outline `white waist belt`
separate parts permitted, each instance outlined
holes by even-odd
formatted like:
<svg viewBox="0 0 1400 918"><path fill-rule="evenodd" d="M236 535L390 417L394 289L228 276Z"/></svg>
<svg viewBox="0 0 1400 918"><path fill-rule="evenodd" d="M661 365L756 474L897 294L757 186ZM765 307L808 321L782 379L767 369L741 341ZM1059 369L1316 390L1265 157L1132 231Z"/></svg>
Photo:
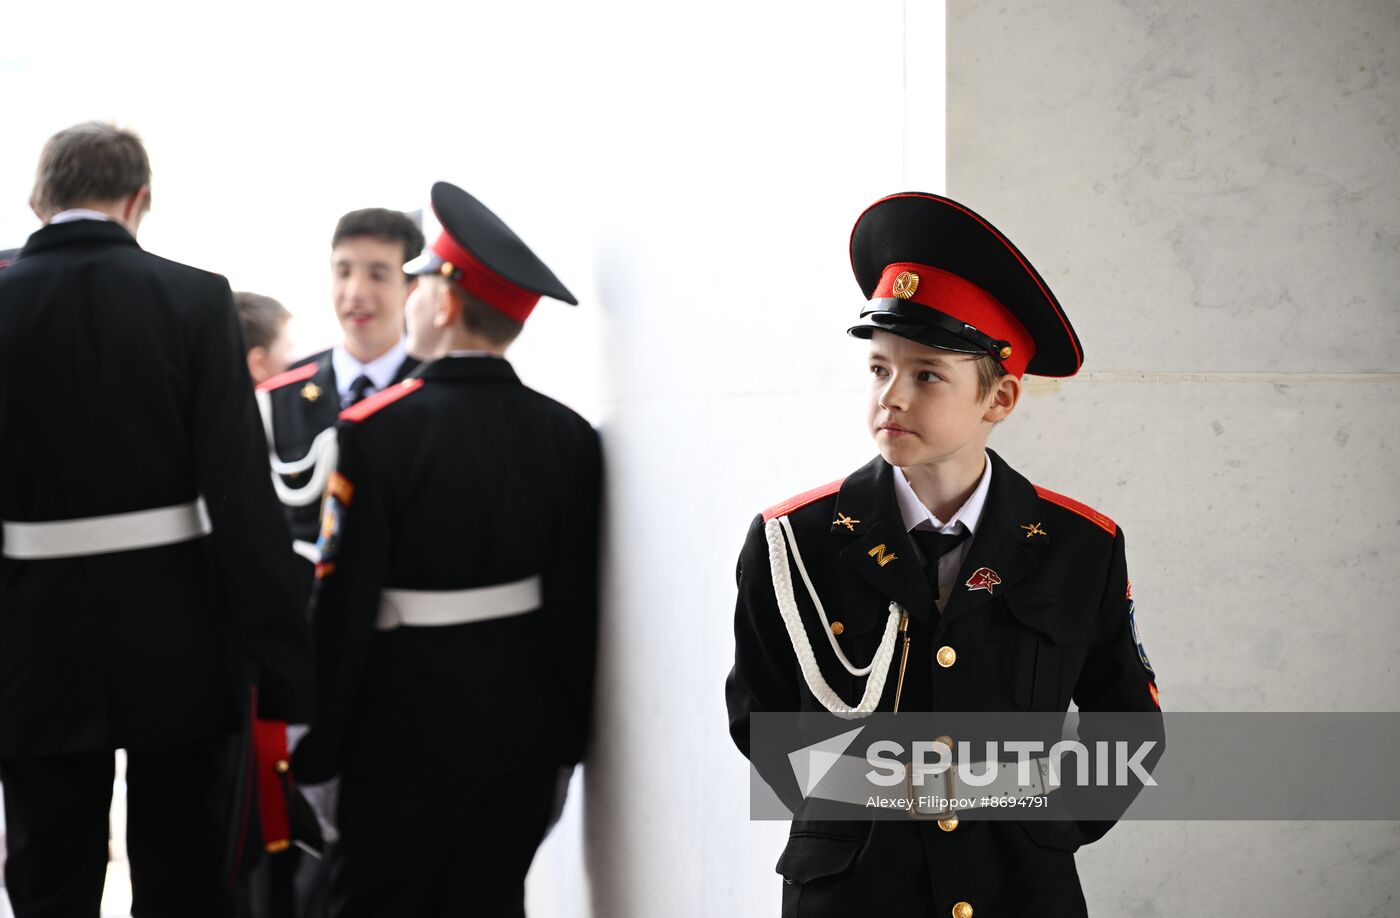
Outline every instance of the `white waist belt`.
<svg viewBox="0 0 1400 918"><path fill-rule="evenodd" d="M44 522L21 522L3 521L3 557L20 560L39 560L105 554L172 544L191 540L210 534L212 529L203 497L195 501L168 507L78 519Z"/></svg>
<svg viewBox="0 0 1400 918"><path fill-rule="evenodd" d="M431 591L387 589L382 592L376 624L377 630L392 630L401 626L430 627L471 623L523 614L538 609L541 604L541 584L538 575L516 582L456 591Z"/></svg>
<svg viewBox="0 0 1400 918"><path fill-rule="evenodd" d="M1060 786L1049 781L1047 758L1029 758L1028 784L1019 784L1018 764L1014 762L978 762L973 767L974 774L983 775L994 766L996 772L987 783L976 785L964 781L955 764L939 774L926 774L921 784L916 785L908 768L901 783L892 788L880 788L867 777L873 766L863 757L841 755L807 796L856 805L866 805L870 797L898 792L911 802L910 815L919 819L943 818L958 810L999 805L990 798L1013 801L1048 795ZM940 798L956 805L931 807L926 804Z"/></svg>

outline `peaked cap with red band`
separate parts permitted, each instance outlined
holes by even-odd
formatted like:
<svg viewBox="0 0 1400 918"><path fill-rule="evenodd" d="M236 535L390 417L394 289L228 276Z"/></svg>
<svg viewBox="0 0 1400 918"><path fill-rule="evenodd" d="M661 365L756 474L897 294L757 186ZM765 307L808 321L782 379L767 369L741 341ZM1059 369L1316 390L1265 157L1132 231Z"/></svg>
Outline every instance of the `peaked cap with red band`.
<svg viewBox="0 0 1400 918"><path fill-rule="evenodd" d="M503 221L470 194L450 183L438 182L432 188L431 197L433 209L443 231L427 252L403 266L405 272L412 275L441 274L458 284L469 294L517 322L524 322L543 295L573 305L578 302L549 269Z"/></svg>
<svg viewBox="0 0 1400 918"><path fill-rule="evenodd" d="M968 353L986 353L1001 361L1011 375L1073 376L1083 363L1082 347L1060 304L1033 266L1003 234L982 217L955 201L933 194L911 192L888 196L871 205L857 220L850 239L850 256L855 277L869 302L861 314L862 323L847 330L854 337L869 338L879 329L937 348Z"/></svg>

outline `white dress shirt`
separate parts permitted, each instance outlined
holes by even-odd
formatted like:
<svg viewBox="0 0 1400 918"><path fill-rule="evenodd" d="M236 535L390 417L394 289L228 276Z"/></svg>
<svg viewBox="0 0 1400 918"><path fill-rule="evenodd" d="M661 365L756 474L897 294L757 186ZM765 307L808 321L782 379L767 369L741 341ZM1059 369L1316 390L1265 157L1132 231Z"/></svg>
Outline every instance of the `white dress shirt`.
<svg viewBox="0 0 1400 918"><path fill-rule="evenodd" d="M936 599L939 612L943 610L954 586L953 582L961 568L976 532L989 490L992 466L990 458L984 456L984 469L977 485L969 497L947 522L940 521L919 499L901 469L894 470L896 500L907 531L924 530L949 534L955 534L964 528L969 535L954 548L943 555L938 562L939 595Z"/></svg>
<svg viewBox="0 0 1400 918"><path fill-rule="evenodd" d="M363 375L370 380L373 387L366 391L365 396L381 391L390 385L396 372L407 357L406 345L401 338L389 351L367 363L362 363L348 353L343 344L337 344L332 351L332 364L340 401L343 406L349 396L351 385L357 377Z"/></svg>
<svg viewBox="0 0 1400 918"><path fill-rule="evenodd" d="M81 208L72 208L58 213L48 220L48 224L58 224L87 219L111 222L111 217L103 212Z"/></svg>

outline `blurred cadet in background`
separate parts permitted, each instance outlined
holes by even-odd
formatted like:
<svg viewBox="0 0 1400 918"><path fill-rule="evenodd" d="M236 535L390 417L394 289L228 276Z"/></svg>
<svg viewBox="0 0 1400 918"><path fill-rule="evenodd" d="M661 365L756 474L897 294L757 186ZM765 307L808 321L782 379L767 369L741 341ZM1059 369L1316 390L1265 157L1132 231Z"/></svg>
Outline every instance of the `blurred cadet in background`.
<svg viewBox="0 0 1400 918"><path fill-rule="evenodd" d="M254 384L259 385L286 370L291 361L292 341L287 329L292 314L278 301L270 297L250 292L240 291L233 294L240 319L250 375Z"/></svg>
<svg viewBox="0 0 1400 918"><path fill-rule="evenodd" d="M417 223L398 211L375 208L350 212L340 219L333 234L331 259L333 303L344 337L334 348L311 355L259 386L259 399L269 433L275 486L286 510L297 552L310 562L304 566L304 585L309 595L322 492L335 463L333 426L340 411L406 377L419 363L407 354L404 342L404 305L414 282L401 267L422 251L424 240Z"/></svg>
<svg viewBox="0 0 1400 918"><path fill-rule="evenodd" d="M134 236L151 202L148 154L134 133L88 122L55 134L42 150L31 205L45 225L32 235L14 264L0 272L0 630L0 767L8 829L7 887L16 916L98 916L106 868L115 748L127 749L128 825L134 915L226 916L232 907L225 845L242 828L228 824L235 784L230 753L251 698L269 717L310 718L312 662L306 620L297 600L287 529L269 481L266 453L229 285L223 278L145 253Z"/></svg>
<svg viewBox="0 0 1400 918"><path fill-rule="evenodd" d="M410 350L435 359L403 382L344 411L337 426L341 453L324 502L313 626L318 650L318 718L293 755L294 772L302 783L342 782L335 817L341 836L332 858L333 915L524 915L524 876L558 809L572 768L583 756L592 706L597 618L597 564L601 463L598 435L575 411L524 386L504 355L542 295L574 305L571 293L499 218L460 188L438 182L431 196L443 233L428 253L405 268L423 276L408 302Z"/></svg>

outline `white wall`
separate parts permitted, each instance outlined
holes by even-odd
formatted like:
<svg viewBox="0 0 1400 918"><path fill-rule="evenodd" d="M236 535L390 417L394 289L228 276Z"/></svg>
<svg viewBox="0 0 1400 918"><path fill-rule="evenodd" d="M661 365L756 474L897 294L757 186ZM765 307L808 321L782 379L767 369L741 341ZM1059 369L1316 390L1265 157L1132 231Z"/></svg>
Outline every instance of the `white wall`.
<svg viewBox="0 0 1400 918"><path fill-rule="evenodd" d="M909 188L943 190L943 3L929 0L718 2L686 7L645 2L344 4L319 8L259 2L223 6L217 18L184 4L82 2L6 10L0 40L0 246L20 244L35 223L24 207L39 147L52 131L85 118L111 119L142 132L153 157L155 207L141 237L149 250L226 273L235 287L275 295L295 312L302 352L323 346L334 336L327 289L329 234L342 211L365 206L423 207L432 180L454 180L500 212L581 298L579 310L543 303L514 355L525 380L575 405L603 428L609 468L607 594L598 737L583 789L538 858L530 889L532 915L637 915L768 915L776 911L781 883L773 871L786 828L748 823L746 764L727 739L721 683L732 658L733 565L748 520L762 507L856 467L872 450L860 426L861 348L842 334L862 303L846 262L847 232L861 209L882 194ZM589 887L582 874L581 814L587 817Z"/></svg>

